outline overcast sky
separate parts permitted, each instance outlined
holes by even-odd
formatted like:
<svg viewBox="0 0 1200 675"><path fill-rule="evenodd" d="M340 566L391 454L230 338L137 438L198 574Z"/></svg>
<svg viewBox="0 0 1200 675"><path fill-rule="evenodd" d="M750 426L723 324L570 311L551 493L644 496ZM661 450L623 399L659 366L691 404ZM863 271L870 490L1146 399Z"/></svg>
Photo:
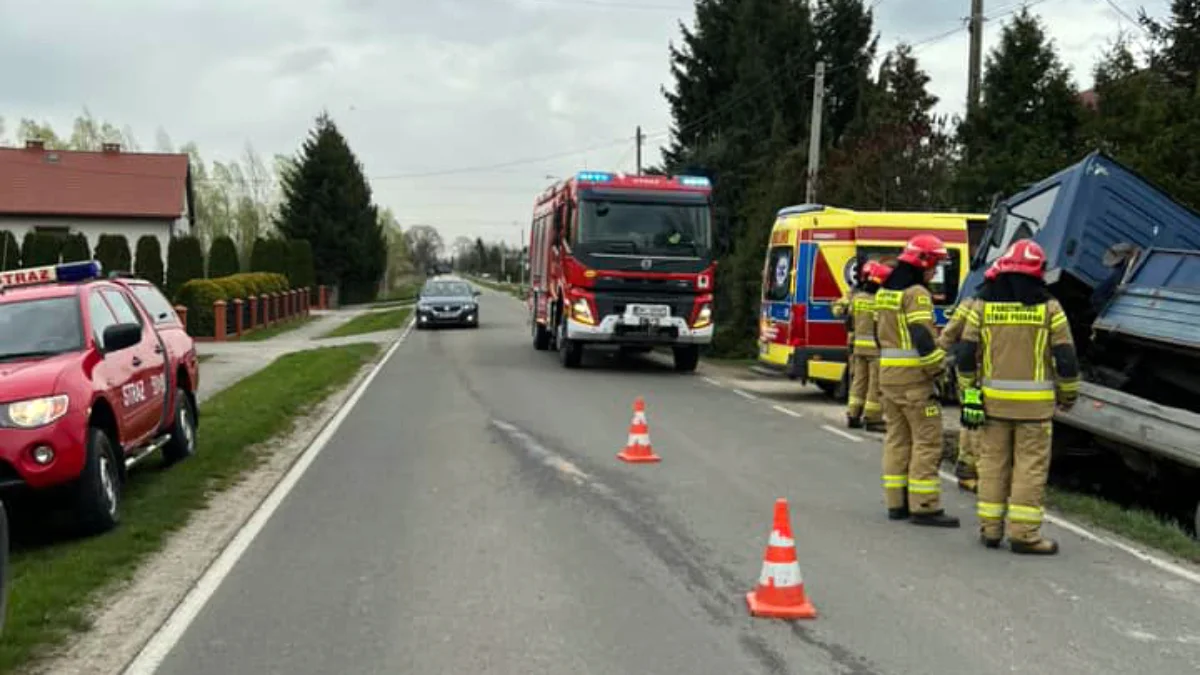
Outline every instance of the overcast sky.
<svg viewBox="0 0 1200 675"><path fill-rule="evenodd" d="M641 124L648 136L645 163L655 163L670 119L659 86L669 83L667 47L678 35L677 22L692 23L690 0L144 0L0 0L0 111L11 131L22 116L48 121L63 133L85 104L99 118L130 126L144 147L153 148L156 129L163 127L177 144L193 139L207 159L237 157L248 140L261 154L293 153L320 109L327 107L363 162L379 203L392 208L403 223L438 226L448 244L459 234L516 242L536 194L554 178L584 168L634 170L634 126ZM968 39L962 19L969 13L970 0L877 0L875 12L882 52L901 40L914 43L945 113L959 113L965 96ZM1122 28L1140 36L1129 20L1143 5L1151 15L1164 15L1169 0L1031 0L1084 89L1097 54ZM1001 22L1021 3L1014 0L986 0L985 51L993 48Z"/></svg>

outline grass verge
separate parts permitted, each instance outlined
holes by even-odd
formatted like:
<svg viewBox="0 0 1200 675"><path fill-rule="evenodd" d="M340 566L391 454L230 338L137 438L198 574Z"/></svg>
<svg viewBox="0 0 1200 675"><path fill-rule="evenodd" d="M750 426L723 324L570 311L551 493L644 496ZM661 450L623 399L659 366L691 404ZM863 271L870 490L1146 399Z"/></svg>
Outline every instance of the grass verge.
<svg viewBox="0 0 1200 675"><path fill-rule="evenodd" d="M1195 563L1200 563L1200 541L1193 538L1180 526L1148 510L1128 508L1095 496L1082 494L1049 487L1046 501L1048 506L1073 518L1105 529L1131 540Z"/></svg>
<svg viewBox="0 0 1200 675"><path fill-rule="evenodd" d="M252 447L290 429L296 416L306 414L317 404L348 383L381 348L374 344L357 344L298 352L281 357L265 368L217 394L201 405L197 455L166 471L134 470L125 486L122 523L115 531L103 536L17 551L12 554L8 619L0 646L0 672L10 672L27 663L43 650L58 645L73 632L87 628L87 610L108 584L133 577L137 565L162 547L170 534L186 524L191 514L205 505L213 494L229 487L264 457Z"/></svg>
<svg viewBox="0 0 1200 675"><path fill-rule="evenodd" d="M525 300L527 296L527 287L517 284L484 279L476 277L471 277L471 280L478 285L503 293L511 295L521 300Z"/></svg>
<svg viewBox="0 0 1200 675"><path fill-rule="evenodd" d="M324 334L321 338L343 337L381 331L398 329L403 326L412 312L411 308L403 308L401 309L366 313L352 319L346 323Z"/></svg>
<svg viewBox="0 0 1200 675"><path fill-rule="evenodd" d="M278 323L264 328L257 329L243 335L239 341L244 342L255 342L267 340L292 331L302 327L316 320L318 318L310 315L282 323Z"/></svg>

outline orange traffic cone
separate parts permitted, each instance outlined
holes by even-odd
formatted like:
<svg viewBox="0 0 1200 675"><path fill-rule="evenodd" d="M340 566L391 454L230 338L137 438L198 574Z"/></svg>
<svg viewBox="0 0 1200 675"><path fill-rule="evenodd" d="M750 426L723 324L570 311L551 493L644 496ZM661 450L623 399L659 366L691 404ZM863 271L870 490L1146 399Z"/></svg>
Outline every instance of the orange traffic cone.
<svg viewBox="0 0 1200 675"><path fill-rule="evenodd" d="M627 444L626 448L616 456L620 459L630 463L653 463L660 462L661 458L654 453L651 443L645 413L645 404L642 397L636 397L634 404L634 413L630 426Z"/></svg>
<svg viewBox="0 0 1200 675"><path fill-rule="evenodd" d="M785 619L816 619L816 610L806 596L790 524L787 499L780 498L775 502L774 521L757 587L746 596L751 616Z"/></svg>

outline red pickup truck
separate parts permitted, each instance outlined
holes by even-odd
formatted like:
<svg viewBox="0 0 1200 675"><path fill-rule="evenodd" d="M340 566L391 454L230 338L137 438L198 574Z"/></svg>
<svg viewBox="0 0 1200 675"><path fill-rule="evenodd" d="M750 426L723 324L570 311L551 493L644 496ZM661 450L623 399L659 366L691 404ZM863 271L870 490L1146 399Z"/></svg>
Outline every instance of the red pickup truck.
<svg viewBox="0 0 1200 675"><path fill-rule="evenodd" d="M0 491L66 489L82 529L93 534L111 529L119 522L121 489L127 470L159 449L168 465L195 453L198 410L195 395L199 374L195 345L169 301L148 281L124 278L103 279L99 262L91 261L0 272Z"/></svg>

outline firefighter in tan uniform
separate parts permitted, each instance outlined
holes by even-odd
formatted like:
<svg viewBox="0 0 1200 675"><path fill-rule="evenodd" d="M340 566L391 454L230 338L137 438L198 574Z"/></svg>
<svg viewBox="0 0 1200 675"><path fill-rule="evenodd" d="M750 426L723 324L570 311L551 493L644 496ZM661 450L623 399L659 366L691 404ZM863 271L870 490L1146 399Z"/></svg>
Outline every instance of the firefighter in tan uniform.
<svg viewBox="0 0 1200 675"><path fill-rule="evenodd" d="M873 260L867 260L862 267L861 282L851 298L852 302L850 315L848 319L852 341L849 363L852 368L852 376L847 409L847 427L852 428L866 427L870 431L883 431L882 407L879 386L879 349L876 341L874 313L874 296L891 271L891 267Z"/></svg>
<svg viewBox="0 0 1200 675"><path fill-rule="evenodd" d="M981 434L978 429L971 429L966 426L962 426L959 433L958 450L955 466L955 471L959 489L969 492L976 493L978 484L977 462L979 454L978 448ZM961 347L961 337L966 326L968 316L977 316L979 302L976 296L961 300L952 313L937 342L938 347L950 353L956 353L956 347ZM985 273L985 280L979 292L995 277L996 269L994 264Z"/></svg>
<svg viewBox="0 0 1200 675"><path fill-rule="evenodd" d="M998 547L1004 535L1005 522L1012 553L1050 555L1057 553L1058 543L1041 535L1044 493L1050 465L1053 414L1057 405L1069 409L1078 398L1079 368L1066 313L1048 291L1043 279L1046 258L1043 249L1030 239L1014 243L996 263L997 276L981 294L975 315L969 316L957 362L964 424L982 428L977 509L981 543L990 548Z"/></svg>
<svg viewBox="0 0 1200 675"><path fill-rule="evenodd" d="M936 346L932 295L927 286L940 263L949 256L944 244L937 236L923 234L912 238L898 257L897 265L876 295L876 334L880 350L880 381L884 413L887 423L883 456L883 483L889 519L895 520L910 519L913 524L941 527L959 527L959 519L945 513L940 501L940 481L938 472L942 451L942 431L941 408L935 394L935 382L944 369L945 351Z"/></svg>

